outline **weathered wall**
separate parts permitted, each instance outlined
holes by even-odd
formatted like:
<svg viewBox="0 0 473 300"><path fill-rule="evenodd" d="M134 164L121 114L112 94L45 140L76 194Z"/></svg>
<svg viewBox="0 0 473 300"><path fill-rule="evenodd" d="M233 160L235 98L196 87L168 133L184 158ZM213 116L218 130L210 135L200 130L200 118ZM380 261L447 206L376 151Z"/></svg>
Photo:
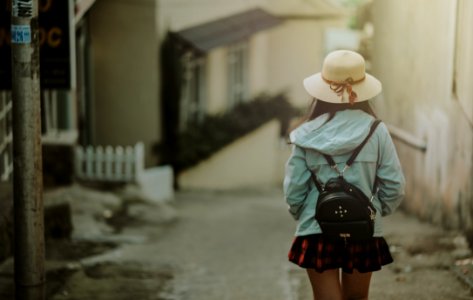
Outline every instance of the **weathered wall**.
<svg viewBox="0 0 473 300"><path fill-rule="evenodd" d="M184 189L203 189L222 190L242 188L256 188L272 186L279 186L282 184L284 165L283 161L287 158L289 148L281 145L279 134L280 126L279 121L274 120L267 123L258 129L227 146L207 160L188 170L180 174L178 178L179 186Z"/></svg>
<svg viewBox="0 0 473 300"><path fill-rule="evenodd" d="M381 118L426 141L427 149L426 153L398 143L399 154L407 180L407 195L403 205L407 210L415 213L424 219L449 227L462 228L472 227L473 221L472 177L473 129L463 108L453 92L453 82L456 41L456 1L432 0L414 0L408 1L378 0L374 2L373 12L375 31L373 61L373 72L383 83L383 99L376 104L376 108Z"/></svg>
<svg viewBox="0 0 473 300"><path fill-rule="evenodd" d="M126 0L120 1L102 0L97 1L90 13L90 24L93 49L92 57L95 108L95 128L96 144L125 145L132 145L139 141L143 141L147 147L147 163L152 164L151 146L160 139L160 116L158 96L159 87L158 74L158 41L156 27L155 0Z"/></svg>

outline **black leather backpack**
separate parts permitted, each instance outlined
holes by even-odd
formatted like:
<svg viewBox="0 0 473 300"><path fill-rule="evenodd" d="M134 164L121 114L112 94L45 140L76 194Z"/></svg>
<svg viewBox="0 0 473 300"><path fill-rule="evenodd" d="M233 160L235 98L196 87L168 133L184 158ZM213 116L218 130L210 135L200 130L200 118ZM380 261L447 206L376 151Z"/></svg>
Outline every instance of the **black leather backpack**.
<svg viewBox="0 0 473 300"><path fill-rule="evenodd" d="M331 167L338 172L339 176L330 179L324 184L319 181L314 171L312 173L312 178L319 192L319 196L317 201L315 218L319 224L322 230L322 234L328 236L335 238L341 238L345 240L351 239L355 240L366 239L373 237L376 210L372 203L372 199L367 196L356 186L346 181L343 175L344 171L350 167L361 150L373 133L381 121L376 119L371 126L368 136L363 141L353 152L342 171L339 170L337 165L331 156L324 154L325 158ZM375 193L375 183L373 186L373 196Z"/></svg>

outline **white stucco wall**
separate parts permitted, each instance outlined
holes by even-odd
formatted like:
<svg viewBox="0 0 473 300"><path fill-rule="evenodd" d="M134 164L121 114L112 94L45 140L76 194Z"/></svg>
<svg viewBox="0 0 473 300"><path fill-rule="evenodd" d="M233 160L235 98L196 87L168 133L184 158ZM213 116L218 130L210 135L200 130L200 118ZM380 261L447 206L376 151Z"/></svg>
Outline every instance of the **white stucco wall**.
<svg viewBox="0 0 473 300"><path fill-rule="evenodd" d="M269 90L274 93L286 91L289 98L294 105L298 107L308 107L311 101L311 97L307 94L302 85L302 80L306 77L321 70L323 60L325 56L324 33L327 27L342 27L346 25L346 21L343 17L334 19L322 20L318 19L310 20L286 20L283 26L279 26L270 32L270 40L268 53L269 57L268 73L268 77Z"/></svg>
<svg viewBox="0 0 473 300"><path fill-rule="evenodd" d="M252 36L249 40L249 93L250 99L260 94L268 91L269 81L268 83L269 73L269 69L270 61L269 52L272 50L269 48L269 32L263 31ZM270 33L273 29L270 29Z"/></svg>
<svg viewBox="0 0 473 300"><path fill-rule="evenodd" d="M143 141L147 147L147 164L152 163L154 159L151 155L151 146L160 139L160 115L158 97L159 86L158 75L158 45L156 29L155 0L126 0L120 1L102 0L96 2L90 12L90 22L91 36L93 48L92 59L95 108L95 143L105 145L132 145L139 141Z"/></svg>
<svg viewBox="0 0 473 300"><path fill-rule="evenodd" d="M399 1L377 0L374 4L374 24L375 28L373 62L373 73L383 82L383 95L376 107L381 118L426 141L428 150L424 153L399 143L398 148L407 181L407 196L404 202L405 207L425 219L451 227L470 228L473 224L471 213L473 207L472 198L472 182L473 130L463 109L453 93L452 87L456 42L456 1L430 0L413 0L403 6Z"/></svg>
<svg viewBox="0 0 473 300"><path fill-rule="evenodd" d="M207 57L206 70L207 79L206 84L206 109L209 114L214 114L225 111L228 102L227 99L227 83L228 79L227 70L227 52L225 48L217 48L209 53Z"/></svg>
<svg viewBox="0 0 473 300"><path fill-rule="evenodd" d="M228 97L228 51L226 47L220 47L211 50L207 55L206 70L207 79L206 84L206 109L208 113L213 114L224 112L228 109L229 102ZM250 100L262 93L268 92L269 88L268 79L269 66L268 47L268 33L263 31L251 36L248 40L248 96Z"/></svg>

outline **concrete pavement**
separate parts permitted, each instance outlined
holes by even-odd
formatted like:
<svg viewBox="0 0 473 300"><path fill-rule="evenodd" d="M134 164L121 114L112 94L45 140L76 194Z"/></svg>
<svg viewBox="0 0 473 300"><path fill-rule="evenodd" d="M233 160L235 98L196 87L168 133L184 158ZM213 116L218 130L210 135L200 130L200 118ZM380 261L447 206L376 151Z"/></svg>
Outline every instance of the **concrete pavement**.
<svg viewBox="0 0 473 300"><path fill-rule="evenodd" d="M122 224L120 232L102 236L101 242L113 242L114 246L106 247L102 245L100 254L91 251L89 256L73 259L49 262L50 269L62 270L62 281L56 284L50 299L106 299L217 300L296 300L311 299L310 287L304 271L288 262L286 255L292 240L295 223L287 212L280 189L269 190L221 192L178 192L175 200L164 209L178 215L177 221L163 222L163 206L145 205L141 203L127 203L128 210L133 216L130 222ZM395 262L374 275L369 299L398 300L412 299L447 300L473 299L470 288L455 276L453 269L455 263L468 261L472 254L460 232L442 230L399 212L385 219L386 240L390 243ZM2 266L0 273L0 295L2 295L1 281L6 277L8 267Z"/></svg>
<svg viewBox="0 0 473 300"><path fill-rule="evenodd" d="M271 191L197 194L191 193L181 193L176 200L178 210L182 213L182 223L175 228L176 232L170 232L174 237L163 241L169 251L177 244L184 249L190 249L188 260L184 259L180 263L186 265L191 264L203 273L189 276L190 272L183 276L183 282L176 285L190 288L178 299L232 299L236 300L255 299L311 299L311 290L304 271L286 261L286 254L292 239L295 223L286 211L280 190ZM472 256L465 240L460 233L446 231L408 216L400 212L384 219L385 236L391 246L395 262L374 275L369 299L395 300L399 299L440 300L473 299L468 286L461 283L454 275L451 269L457 260ZM219 295L213 298L206 293L211 290L218 291ZM188 233L187 238L181 239L179 234L181 230ZM207 278L207 284L195 284L203 279ZM175 259L180 255L170 255Z"/></svg>

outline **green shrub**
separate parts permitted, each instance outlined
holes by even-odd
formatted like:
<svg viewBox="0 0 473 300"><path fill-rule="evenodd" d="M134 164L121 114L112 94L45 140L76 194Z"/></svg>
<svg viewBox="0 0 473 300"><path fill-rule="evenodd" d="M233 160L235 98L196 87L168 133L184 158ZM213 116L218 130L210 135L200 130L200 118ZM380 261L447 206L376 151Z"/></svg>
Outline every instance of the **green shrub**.
<svg viewBox="0 0 473 300"><path fill-rule="evenodd" d="M292 107L283 94L271 97L269 96L261 96L251 101L240 104L230 111L226 113L218 115L209 115L205 117L203 121L189 124L186 130L178 134L176 138L177 149L172 156L171 161L165 162L172 165L177 173L192 166L209 157L220 149L271 120L276 118L281 121L281 134L285 133L290 119L299 113Z"/></svg>

